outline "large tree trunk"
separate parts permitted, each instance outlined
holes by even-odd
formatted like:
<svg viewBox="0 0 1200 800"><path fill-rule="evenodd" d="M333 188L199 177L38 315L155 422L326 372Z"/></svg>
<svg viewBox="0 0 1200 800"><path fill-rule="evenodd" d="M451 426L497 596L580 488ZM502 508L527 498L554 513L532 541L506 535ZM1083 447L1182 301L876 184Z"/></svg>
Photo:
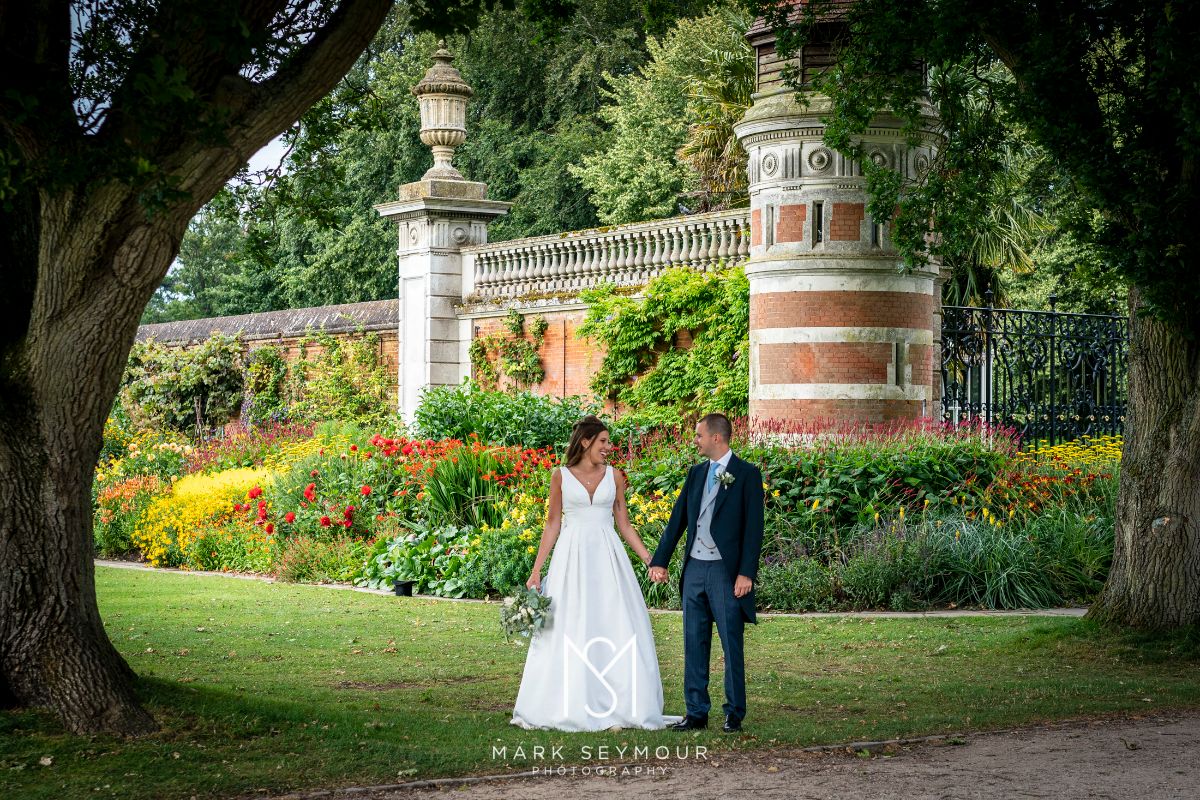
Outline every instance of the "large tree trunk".
<svg viewBox="0 0 1200 800"><path fill-rule="evenodd" d="M66 3L0 4L0 151L19 154L19 170L5 173L5 202L0 207L0 470L0 706L47 706L71 731L139 734L156 726L136 700L132 671L108 640L100 619L95 597L90 490L103 430L142 312L177 251L189 219L254 154L330 90L369 43L392 5L391 0L342 1L314 33L268 29L288 5L280 0L243 0L237 9L246 41L205 27L213 12L203 2L176 0L146 13L153 32L142 40L110 95L99 132L83 137L68 69L73 21ZM299 37L285 62L257 82L246 78L240 65L262 65L244 43L279 36ZM160 92L154 66L165 60L188 91ZM28 113L30 97L38 99L37 113Z"/></svg>
<svg viewBox="0 0 1200 800"><path fill-rule="evenodd" d="M1087 617L1104 623L1151 629L1167 629L1200 623L1200 341L1186 339L1177 331L1157 321L1137 317L1140 295L1135 287L1130 292L1129 404L1126 424L1117 507L1115 553L1109 579Z"/></svg>
<svg viewBox="0 0 1200 800"><path fill-rule="evenodd" d="M156 729L153 719L139 705L134 692L134 674L106 636L98 610L94 584L91 487L93 469L101 447L103 427L152 284L136 285L117 276L165 273L174 253L166 219L133 229L107 261L92 252L71 213L71 202L65 198L43 199L33 231L39 271L24 346L9 352L3 367L3 398L0 402L0 616L0 696L8 694L10 704L47 707L55 711L68 729L77 733L108 732L131 736ZM175 215L174 227L186 226L185 216ZM30 248L18 245L10 250L29 252Z"/></svg>

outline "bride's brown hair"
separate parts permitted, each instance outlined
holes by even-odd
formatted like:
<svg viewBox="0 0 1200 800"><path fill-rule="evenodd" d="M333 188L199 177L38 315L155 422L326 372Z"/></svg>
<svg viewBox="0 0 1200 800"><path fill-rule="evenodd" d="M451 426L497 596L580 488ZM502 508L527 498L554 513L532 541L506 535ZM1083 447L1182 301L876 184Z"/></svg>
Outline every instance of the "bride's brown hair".
<svg viewBox="0 0 1200 800"><path fill-rule="evenodd" d="M587 415L574 424L566 453L566 466L573 466L580 461L586 449L582 442L586 439L593 439L601 433L609 430L605 424L597 417L593 415Z"/></svg>

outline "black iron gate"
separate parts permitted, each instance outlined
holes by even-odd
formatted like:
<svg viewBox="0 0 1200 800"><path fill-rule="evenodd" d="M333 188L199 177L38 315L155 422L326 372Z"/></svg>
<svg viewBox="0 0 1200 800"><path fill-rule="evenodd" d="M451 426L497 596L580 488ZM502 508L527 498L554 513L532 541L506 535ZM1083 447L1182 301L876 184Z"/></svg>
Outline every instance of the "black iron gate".
<svg viewBox="0 0 1200 800"><path fill-rule="evenodd" d="M941 350L942 404L944 419L956 423L973 417L1014 427L1021 433L1022 441L1036 448L1041 441L1056 443L1085 435L1122 434L1127 400L1128 321L1126 317L1054 312L1056 298L1051 295L1051 312L992 308L991 291L987 292L988 307L943 306Z"/></svg>

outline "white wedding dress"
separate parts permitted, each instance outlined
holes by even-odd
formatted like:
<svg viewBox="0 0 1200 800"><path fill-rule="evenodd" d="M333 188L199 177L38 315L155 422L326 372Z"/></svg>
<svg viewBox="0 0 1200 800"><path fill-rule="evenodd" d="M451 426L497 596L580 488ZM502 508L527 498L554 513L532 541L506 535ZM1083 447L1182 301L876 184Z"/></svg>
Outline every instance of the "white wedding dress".
<svg viewBox="0 0 1200 800"><path fill-rule="evenodd" d="M614 523L615 482L612 466L607 468L593 498L569 469L562 467L562 522L541 591L552 600L547 624L532 636L511 723L527 729L541 728L568 731L596 731L614 728L661 729L683 718L663 715L663 691L649 614L633 568Z"/></svg>

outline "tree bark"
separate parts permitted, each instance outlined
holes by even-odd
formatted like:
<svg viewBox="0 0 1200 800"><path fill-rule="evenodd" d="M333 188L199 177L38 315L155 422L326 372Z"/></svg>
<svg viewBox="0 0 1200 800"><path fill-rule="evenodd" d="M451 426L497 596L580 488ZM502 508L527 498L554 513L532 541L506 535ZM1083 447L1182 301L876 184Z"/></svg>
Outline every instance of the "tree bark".
<svg viewBox="0 0 1200 800"><path fill-rule="evenodd" d="M1188 338L1161 322L1136 316L1141 305L1140 292L1133 286L1130 291L1129 407L1126 420L1117 508L1115 549L1111 571L1103 591L1086 616L1101 623L1148 629L1165 629L1200 624L1200 341Z"/></svg>
<svg viewBox="0 0 1200 800"><path fill-rule="evenodd" d="M52 709L70 732L136 735L155 730L156 723L137 701L133 672L105 635L95 596L91 489L103 431L143 310L176 254L189 220L251 156L330 90L369 43L390 9L391 0L359 0L343 3L276 74L256 85L242 78L222 47L185 49L195 61L185 73L201 82L195 93L208 99L213 118L226 121L223 141L186 113L166 138L135 102L123 108L119 91L109 112L121 132L80 140L74 118L0 110L0 150L21 152L30 179L0 205L0 264L5 283L0 295L0 706L38 706ZM0 82L18 82L31 75L39 82L0 94L0 107L7 98L65 96L71 109L65 68L71 21L62 3L55 33L13 21L6 5L0 13L0 62L24 59L19 69L0 70ZM102 172L114 152L127 159L123 144L109 153L104 142L113 138L146 148L143 160L171 177L169 199L148 213L139 189L124 181L119 170ZM81 153L84 169L53 170ZM248 6L275 7L278 0L248 1ZM148 124L146 135L138 135L139 119ZM169 55L179 49L160 43Z"/></svg>
<svg viewBox="0 0 1200 800"><path fill-rule="evenodd" d="M92 543L91 475L102 443L103 426L120 379L124 359L136 332L137 318L154 288L117 280L115 273L138 274L150 265L169 264L174 252L168 234L148 225L133 229L109 262L86 245L55 247L54 242L73 242L70 202L66 198L41 202L37 232L39 279L23 346L11 351L4 365L4 399L0 419L0 547L0 679L18 705L52 707L70 732L133 735L153 731L157 725L136 701L132 671L107 638L96 603ZM80 276L102 276L101 264L111 277L94 279L82 292Z"/></svg>

